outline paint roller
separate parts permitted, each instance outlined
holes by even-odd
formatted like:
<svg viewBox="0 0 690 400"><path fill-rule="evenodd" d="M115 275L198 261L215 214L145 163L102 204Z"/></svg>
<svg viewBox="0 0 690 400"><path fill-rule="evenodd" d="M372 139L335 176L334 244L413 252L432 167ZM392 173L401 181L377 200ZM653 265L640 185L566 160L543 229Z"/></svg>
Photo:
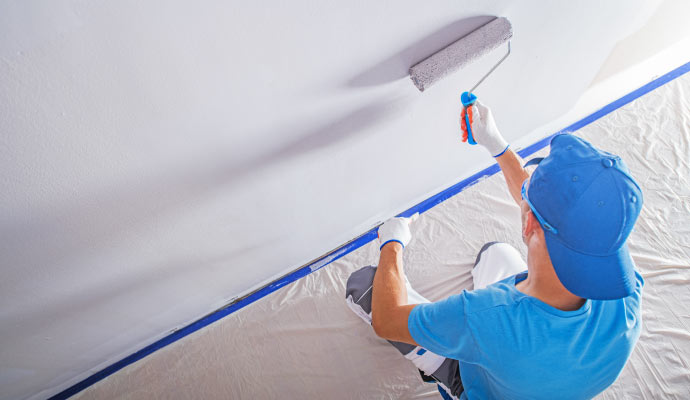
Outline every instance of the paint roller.
<svg viewBox="0 0 690 400"><path fill-rule="evenodd" d="M510 54L510 39L513 34L511 23L504 16L494 19L425 59L410 68L409 74L416 87L422 92L440 80L462 68L471 62L483 56L508 41L508 51L469 91L461 93L461 102L465 108L472 106L477 100L477 96L472 93ZM477 144L473 138L470 126L468 113L466 112L465 117L468 133L468 144Z"/></svg>

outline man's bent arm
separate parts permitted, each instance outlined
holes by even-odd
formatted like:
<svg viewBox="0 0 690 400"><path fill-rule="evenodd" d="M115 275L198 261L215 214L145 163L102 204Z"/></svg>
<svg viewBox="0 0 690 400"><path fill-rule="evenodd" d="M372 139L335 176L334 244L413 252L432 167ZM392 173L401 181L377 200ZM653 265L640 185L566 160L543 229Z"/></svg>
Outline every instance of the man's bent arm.
<svg viewBox="0 0 690 400"><path fill-rule="evenodd" d="M530 176L522 166L520 157L511 149L510 148L497 158L496 159L504 175L510 194L519 206L521 200L521 186L525 179L526 179Z"/></svg>
<svg viewBox="0 0 690 400"><path fill-rule="evenodd" d="M372 309L372 325L377 335L385 339L417 345L409 333L408 324L409 315L415 305L407 304L407 294L403 270L402 257L403 248L401 244L396 242L389 242L383 246L373 284Z"/></svg>

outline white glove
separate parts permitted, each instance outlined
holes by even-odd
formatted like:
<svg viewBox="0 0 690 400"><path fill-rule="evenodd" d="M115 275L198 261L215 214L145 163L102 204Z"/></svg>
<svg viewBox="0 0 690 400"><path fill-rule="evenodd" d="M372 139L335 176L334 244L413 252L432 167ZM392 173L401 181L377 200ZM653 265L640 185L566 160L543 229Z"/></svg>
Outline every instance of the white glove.
<svg viewBox="0 0 690 400"><path fill-rule="evenodd" d="M419 213L416 213L409 218L399 217L391 218L381 225L378 230L378 237L380 245L380 249L382 249L384 245L392 241L398 242L404 247L408 244L412 237L409 227L409 224L418 218Z"/></svg>
<svg viewBox="0 0 690 400"><path fill-rule="evenodd" d="M463 131L463 142L467 142L467 131L465 119L465 112L468 112L471 126L472 136L477 143L484 146L490 153L494 157L503 154L508 147L508 144L499 131L496 125L490 109L478 101L475 104L463 110L461 116L461 127Z"/></svg>

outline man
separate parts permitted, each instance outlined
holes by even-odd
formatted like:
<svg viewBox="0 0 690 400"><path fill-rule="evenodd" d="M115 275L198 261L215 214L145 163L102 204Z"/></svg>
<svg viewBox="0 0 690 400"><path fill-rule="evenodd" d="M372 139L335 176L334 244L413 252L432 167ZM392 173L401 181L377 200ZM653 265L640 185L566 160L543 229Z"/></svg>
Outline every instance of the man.
<svg viewBox="0 0 690 400"><path fill-rule="evenodd" d="M380 257L378 267L366 267L352 274L347 285L348 305L373 327L377 335L388 340L421 370L422 376L438 383L443 398L514 399L577 399L592 398L613 383L626 363L640 334L641 324L640 304L643 279L635 269L626 241L641 210L643 200L641 190L620 157L599 150L580 138L565 133L552 138L550 156L528 162L538 165L530 177L498 130L489 109L478 102L468 110L473 138L495 157L504 174L510 193L521 209L522 238L527 248L527 263L523 263L517 250L504 243L488 243L480 251L472 273L476 288L431 304L411 288L403 272L402 251L411 238L408 218L393 218L379 227ZM462 112L463 141L468 140Z"/></svg>

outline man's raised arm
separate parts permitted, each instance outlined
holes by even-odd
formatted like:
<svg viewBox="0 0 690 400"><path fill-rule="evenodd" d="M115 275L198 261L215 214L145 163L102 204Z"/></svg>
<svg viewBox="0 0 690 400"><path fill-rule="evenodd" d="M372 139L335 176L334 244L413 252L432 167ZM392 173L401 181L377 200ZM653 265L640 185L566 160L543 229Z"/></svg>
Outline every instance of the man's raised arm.
<svg viewBox="0 0 690 400"><path fill-rule="evenodd" d="M468 137L467 129L465 121L465 112L469 113L469 117L473 139L478 144L482 144L497 161L503 173L510 193L513 198L519 206L521 199L521 186L524 181L529 175L522 166L520 157L511 149L500 133L496 125L491 112L489 108L478 101L475 104L463 110L460 121L463 132L463 142L467 141Z"/></svg>

